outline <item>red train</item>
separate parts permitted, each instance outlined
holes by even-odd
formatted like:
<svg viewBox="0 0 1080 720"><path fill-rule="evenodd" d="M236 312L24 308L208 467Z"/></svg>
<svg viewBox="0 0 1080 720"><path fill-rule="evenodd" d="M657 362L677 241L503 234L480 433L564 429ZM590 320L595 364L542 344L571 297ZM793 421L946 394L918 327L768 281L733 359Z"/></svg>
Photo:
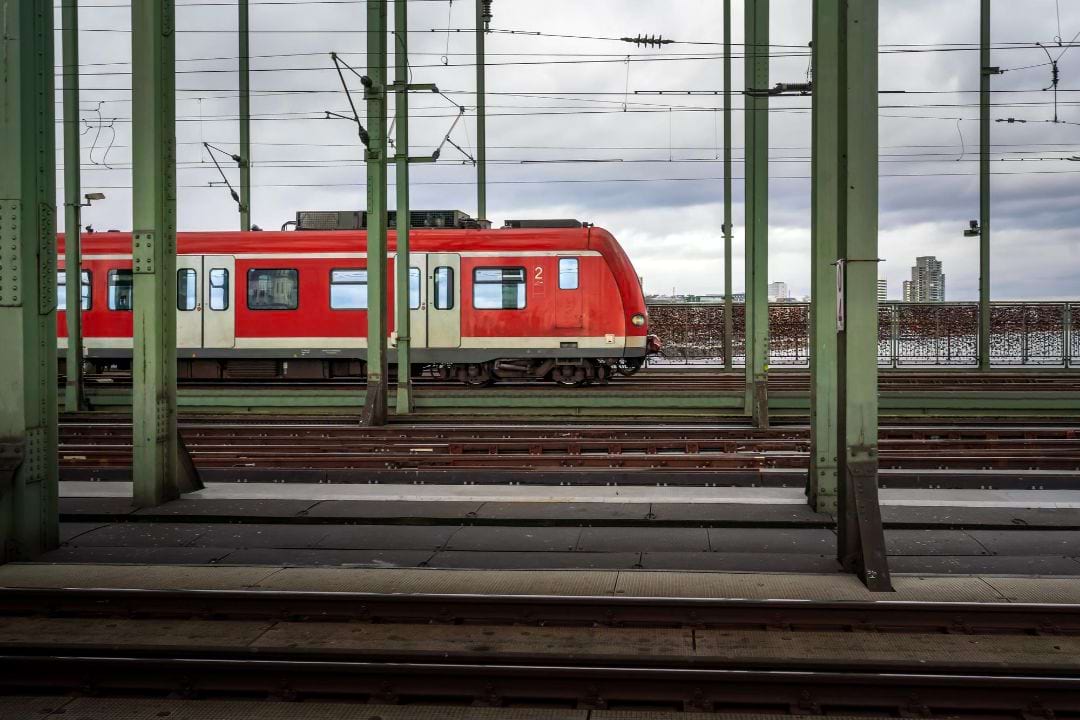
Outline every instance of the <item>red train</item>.
<svg viewBox="0 0 1080 720"><path fill-rule="evenodd" d="M410 298L413 372L429 367L440 378L482 385L503 378L545 379L569 385L606 380L615 370L635 371L660 344L648 335L646 307L639 280L628 257L613 236L603 229L587 226L571 228L493 229L418 229L411 231ZM366 355L367 303L366 236L363 231L183 232L178 235L177 305L178 374L183 378L326 378L363 375ZM132 342L132 282L131 233L108 232L83 235L83 327L87 362L98 369L130 364ZM60 250L58 333L66 346L62 235ZM394 345L393 292L395 236L389 232L390 344Z"/></svg>

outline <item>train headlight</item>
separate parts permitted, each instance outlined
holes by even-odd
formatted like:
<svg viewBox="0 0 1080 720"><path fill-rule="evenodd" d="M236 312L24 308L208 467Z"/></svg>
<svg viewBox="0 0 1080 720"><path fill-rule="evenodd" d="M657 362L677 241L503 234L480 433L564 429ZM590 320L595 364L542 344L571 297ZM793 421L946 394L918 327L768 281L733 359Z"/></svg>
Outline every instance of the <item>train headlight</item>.
<svg viewBox="0 0 1080 720"><path fill-rule="evenodd" d="M646 319L645 315L639 313L635 314L631 317L631 322L633 326L639 327L643 327L646 323Z"/></svg>

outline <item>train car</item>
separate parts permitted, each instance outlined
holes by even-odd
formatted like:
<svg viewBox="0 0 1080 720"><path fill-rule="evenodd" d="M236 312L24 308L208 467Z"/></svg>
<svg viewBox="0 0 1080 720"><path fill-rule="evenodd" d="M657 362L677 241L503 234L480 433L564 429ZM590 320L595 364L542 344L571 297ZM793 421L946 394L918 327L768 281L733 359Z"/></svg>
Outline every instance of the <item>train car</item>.
<svg viewBox="0 0 1080 720"><path fill-rule="evenodd" d="M634 371L659 344L648 336L646 303L632 264L612 234L600 228L583 226L567 228L485 229L417 229L410 231L410 334L414 372L426 369L443 379L481 385L505 378L533 378L571 385L605 380L616 370ZM178 375L182 378L312 379L363 376L367 350L368 275L365 231L179 232L177 268L177 317ZM86 360L91 369L130 366L134 304L131 233L107 232L82 235L82 302ZM394 292L396 238L390 231L388 276L390 361L395 361ZM67 344L64 304L63 239L61 235L58 279L60 306L57 314L61 348Z"/></svg>

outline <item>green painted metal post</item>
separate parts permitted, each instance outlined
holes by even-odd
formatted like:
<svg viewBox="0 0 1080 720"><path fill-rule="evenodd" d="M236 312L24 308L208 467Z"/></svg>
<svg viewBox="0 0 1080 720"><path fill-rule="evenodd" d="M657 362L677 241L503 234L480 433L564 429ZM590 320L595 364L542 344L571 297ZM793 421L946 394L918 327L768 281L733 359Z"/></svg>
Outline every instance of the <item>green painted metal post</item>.
<svg viewBox="0 0 1080 720"><path fill-rule="evenodd" d="M724 59L723 63L724 85L723 113L724 119L724 147L723 170L724 215L723 226L724 248L724 333L723 346L725 370L733 370L733 334L734 328L732 288L733 273L732 268L732 171L731 127L732 113L731 91L732 77L731 50L731 0L724 0Z"/></svg>
<svg viewBox="0 0 1080 720"><path fill-rule="evenodd" d="M0 380L0 561L31 558L58 545L57 393L55 144L53 3L5 2L0 9L2 68L0 72L0 213L0 336L4 342L3 371Z"/></svg>
<svg viewBox="0 0 1080 720"><path fill-rule="evenodd" d="M486 185L486 78L485 55L485 35L484 0L475 0L476 86L477 112L477 188L478 205L477 216L482 228L486 224L487 218Z"/></svg>
<svg viewBox="0 0 1080 720"><path fill-rule="evenodd" d="M133 261L133 461L134 503L138 506L156 506L199 484L178 436L176 410L176 212L175 95L175 9L173 0L132 0L132 45Z"/></svg>
<svg viewBox="0 0 1080 720"><path fill-rule="evenodd" d="M396 205L395 314L397 337L397 375L396 410L400 416L413 411L410 346L410 289L409 274L410 266L409 245L411 220L410 207L409 161L408 38L408 0L395 0L395 67L396 189L397 201ZM422 276L419 283L425 283Z"/></svg>
<svg viewBox="0 0 1080 720"><path fill-rule="evenodd" d="M239 129L240 139L240 201L241 231L251 230L251 153L250 130L250 97L249 0L238 0L239 71L239 109L240 125Z"/></svg>
<svg viewBox="0 0 1080 720"><path fill-rule="evenodd" d="M838 149L841 172L838 247L843 283L843 324L839 326L837 379L840 411L836 445L844 449L839 455L838 531L838 557L845 570L859 574L869 589L881 592L891 589L878 496L878 310L877 293L878 263L878 91L878 0L842 0L845 12L841 25L841 76L838 119L841 127Z"/></svg>
<svg viewBox="0 0 1080 720"><path fill-rule="evenodd" d="M746 0L745 15L745 179L746 365L746 407L757 426L765 428L768 424L767 376L768 366L768 285L769 102L766 94L769 84L769 0Z"/></svg>
<svg viewBox="0 0 1080 720"><path fill-rule="evenodd" d="M386 76L387 72L387 0L367 0L367 73L372 85L365 89L369 143L365 156L367 172L367 271L368 275L367 388L361 422L370 426L386 425L388 412L387 346L388 305L387 290L387 128Z"/></svg>
<svg viewBox="0 0 1080 720"><path fill-rule="evenodd" d="M85 408L82 365L83 361L83 342L81 320L81 179L80 166L81 160L79 100L78 0L63 0L62 7L63 122L64 132L65 236L66 313L67 343L65 366L65 410L74 412Z"/></svg>
<svg viewBox="0 0 1080 720"><path fill-rule="evenodd" d="M840 185L840 130L836 115L840 104L841 83L840 0L814 0L813 19L812 176L811 293L810 321L811 339L811 464L808 493L809 504L818 512L834 513L836 509L838 453L837 448L837 284L836 266L841 206L838 201L844 189Z"/></svg>
<svg viewBox="0 0 1080 720"><path fill-rule="evenodd" d="M992 70L991 65L991 0L981 0L980 87L980 227L979 334L979 366L981 370L990 370L991 299L990 282L991 263L990 256L991 226L991 185L990 164L991 122L990 111Z"/></svg>

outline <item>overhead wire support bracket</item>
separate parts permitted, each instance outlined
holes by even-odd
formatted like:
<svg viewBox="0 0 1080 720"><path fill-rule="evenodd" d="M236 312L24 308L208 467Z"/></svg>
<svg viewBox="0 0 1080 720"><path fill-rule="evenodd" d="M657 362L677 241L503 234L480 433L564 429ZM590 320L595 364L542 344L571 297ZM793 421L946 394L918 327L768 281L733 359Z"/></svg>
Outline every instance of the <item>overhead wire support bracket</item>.
<svg viewBox="0 0 1080 720"><path fill-rule="evenodd" d="M229 153L221 148L204 141L203 145L207 151L209 156L222 178L221 182L211 181L207 184L212 187L225 185L228 188L233 199L237 203L238 211L243 213L245 209L238 193L234 188L223 170L214 153L221 153L236 162L238 167L244 167L246 163L242 157L236 154Z"/></svg>
<svg viewBox="0 0 1080 720"><path fill-rule="evenodd" d="M360 73L339 57L336 52L331 52L330 55L352 111L352 118L333 111L326 111L326 119L336 118L353 121L357 126L360 139L365 148L369 146L370 138L369 132L362 123L343 73L342 67L347 69L359 78L365 89L364 96L367 100L369 92L373 90L373 83L369 77ZM381 88L375 91L381 93L385 91Z"/></svg>
<svg viewBox="0 0 1080 720"><path fill-rule="evenodd" d="M466 111L465 107L454 103L459 108L459 114L454 120L451 126L440 143L431 156L433 161L439 160L443 147L448 143L461 152L474 166L478 163L474 157L451 139L451 135ZM449 101L453 103L449 98L445 98Z"/></svg>

